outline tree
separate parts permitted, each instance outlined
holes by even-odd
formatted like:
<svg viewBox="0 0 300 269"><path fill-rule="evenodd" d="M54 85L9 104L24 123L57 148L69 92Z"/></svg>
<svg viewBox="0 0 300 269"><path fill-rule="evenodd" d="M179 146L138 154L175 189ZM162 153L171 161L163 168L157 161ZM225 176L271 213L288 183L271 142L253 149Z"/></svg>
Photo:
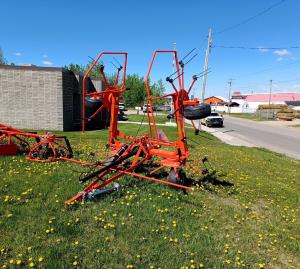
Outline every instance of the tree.
<svg viewBox="0 0 300 269"><path fill-rule="evenodd" d="M126 88L129 88L129 90L125 91L122 95L124 101L127 107L128 106L129 107L142 106L145 101L146 97L146 92L145 87L146 87L144 78L139 76L138 74L129 74L128 76L127 74L126 84Z"/></svg>
<svg viewBox="0 0 300 269"><path fill-rule="evenodd" d="M163 80L161 79L159 80L151 86L150 87L151 91L151 95L154 96L158 96L156 97L163 96L165 92L165 87L163 83ZM156 100L155 104L157 105L161 105L165 103L165 100L163 99L156 99Z"/></svg>
<svg viewBox="0 0 300 269"><path fill-rule="evenodd" d="M66 65L65 68L73 72L78 73L84 73L85 71L85 67L81 65L71 63L71 65L70 63L67 67Z"/></svg>
<svg viewBox="0 0 300 269"><path fill-rule="evenodd" d="M71 71L85 74L89 68L91 66L89 65L80 65L71 63L67 66L64 67ZM98 62L94 67L91 72L90 75L90 77L95 78L101 78L102 76L100 70L100 66L103 64L100 62Z"/></svg>
<svg viewBox="0 0 300 269"><path fill-rule="evenodd" d="M7 64L7 60L5 58L2 50L0 46L0 64L6 65Z"/></svg>

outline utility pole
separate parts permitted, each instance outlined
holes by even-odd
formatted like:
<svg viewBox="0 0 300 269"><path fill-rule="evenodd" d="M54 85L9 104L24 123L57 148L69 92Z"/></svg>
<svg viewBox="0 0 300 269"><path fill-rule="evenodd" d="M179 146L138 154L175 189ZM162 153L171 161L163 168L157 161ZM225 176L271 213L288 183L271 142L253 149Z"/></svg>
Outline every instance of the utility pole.
<svg viewBox="0 0 300 269"><path fill-rule="evenodd" d="M272 87L273 80L272 79L268 82L270 82L270 86L269 95L269 109L270 107L271 101Z"/></svg>
<svg viewBox="0 0 300 269"><path fill-rule="evenodd" d="M271 101L272 87L273 80L272 79L269 81L270 83L269 89L270 87L269 92L269 104L268 115L268 119L270 119L270 115L271 109L270 104L271 106ZM273 116L272 118L274 118L274 113Z"/></svg>
<svg viewBox="0 0 300 269"><path fill-rule="evenodd" d="M230 109L231 95L231 91L233 79L229 79L228 83L229 85L228 100L228 112L230 115Z"/></svg>
<svg viewBox="0 0 300 269"><path fill-rule="evenodd" d="M206 83L207 73L209 60L209 56L211 51L212 41L212 36L211 29L210 27L208 34L208 40L206 52L205 59L204 72L203 76L202 89L202 93L201 100L203 104L204 102L205 95Z"/></svg>
<svg viewBox="0 0 300 269"><path fill-rule="evenodd" d="M209 60L209 56L211 51L212 41L212 34L211 29L210 27L208 34L208 38L206 51L205 58L204 71L203 76L202 87L201 102L204 103L205 94L206 84L207 73ZM201 120L199 120L198 123L198 129L199 131L196 130L196 133L200 131L201 129Z"/></svg>

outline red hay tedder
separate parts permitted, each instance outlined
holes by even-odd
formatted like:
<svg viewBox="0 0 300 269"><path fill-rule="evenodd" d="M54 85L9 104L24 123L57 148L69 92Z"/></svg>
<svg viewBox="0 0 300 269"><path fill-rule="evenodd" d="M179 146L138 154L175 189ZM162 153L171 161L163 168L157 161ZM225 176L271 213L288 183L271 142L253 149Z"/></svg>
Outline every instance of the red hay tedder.
<svg viewBox="0 0 300 269"><path fill-rule="evenodd" d="M84 162L73 159L73 153L68 139L64 136L58 136L47 133L43 135L31 132L24 132L5 125L0 124L0 155L14 155L18 153L26 153L26 158L33 161L44 162L61 160L68 161L81 165L90 166L98 170L82 176L79 181L83 183L93 180L86 188L64 203L67 205L103 194L115 190L117 183L114 188L105 187L123 176L129 176L144 180L149 180L185 190L192 190L184 170L184 166L199 172L204 172L199 168L188 163L204 163L208 159L196 160L188 160L190 154L188 148L185 126L185 119L190 120L197 133L198 132L193 121L206 117L210 114L210 106L199 103L198 99L189 97L192 88L198 77L194 75L190 86L186 90L184 80L184 62L178 60L177 51L173 50L157 50L153 54L146 77L147 105L148 133L142 135L128 136L118 129L119 102L122 94L126 89L127 52L101 52L93 62L83 78L82 93L82 131L85 132L87 122L96 117L105 108L110 116L109 123L109 136L108 147L111 151L111 155L105 160L94 163ZM173 58L176 71L165 79L172 86L173 92L159 97L152 97L149 82L150 75L156 57L162 54L170 54ZM162 130L157 128L152 103L164 98L171 98L174 105L173 115L177 125L177 140L170 142ZM104 71L104 64L99 65L105 87L102 92L90 92L87 88L89 76L103 55L123 57L123 65L119 64L116 75L112 83L110 83ZM87 113L87 104L99 101L100 106L91 113ZM167 179L161 179L159 172L168 172ZM177 79L177 85L174 84Z"/></svg>
<svg viewBox="0 0 300 269"><path fill-rule="evenodd" d="M146 79L147 102L149 109L147 110L148 126L148 134L137 136L128 136L118 129L118 115L120 95L126 90L126 76L127 52L102 52L95 60L85 75L83 81L82 126L82 130L85 131L85 98L101 98L104 104L95 112L99 113L104 107L109 110L111 116L110 123L108 147L112 150L112 155L107 160L100 162L98 170L83 177L80 181L84 183L91 179L95 179L80 192L72 198L65 202L65 204L70 204L76 201L80 201L89 197L93 197L106 191L104 187L124 176L128 175L140 179L152 181L187 190L191 190L191 186L187 186L187 180L183 167L187 166L193 169L200 171L200 169L187 164L189 155L187 140L184 126L185 124L184 117L191 120L200 119L210 114L210 106L199 105L199 99L189 99L189 94L198 76L194 76L190 87L186 90L184 84L184 65L183 61L178 62L177 51L171 50L159 50L154 52L147 74ZM153 64L157 55L163 53L172 55L174 59L176 68L176 79L169 77L166 79L172 86L174 92L160 97L153 97L150 90L149 79ZM101 65L100 70L104 80L105 88L102 92L89 94L87 93L86 84L86 80L94 67L104 54L116 55L115 54L123 55L124 59L124 68L120 66L116 75L113 85L109 85L104 70L104 66ZM176 122L178 139L173 142L169 141L162 131L157 128L152 103L156 98L172 98L174 105L174 115ZM169 174L166 181L156 177L156 173L164 169L168 169ZM121 70L123 70L121 85L118 85L118 80ZM203 160L199 160L193 161L199 163L207 161L205 157ZM143 173L137 171L143 166ZM173 82L178 78L178 86Z"/></svg>

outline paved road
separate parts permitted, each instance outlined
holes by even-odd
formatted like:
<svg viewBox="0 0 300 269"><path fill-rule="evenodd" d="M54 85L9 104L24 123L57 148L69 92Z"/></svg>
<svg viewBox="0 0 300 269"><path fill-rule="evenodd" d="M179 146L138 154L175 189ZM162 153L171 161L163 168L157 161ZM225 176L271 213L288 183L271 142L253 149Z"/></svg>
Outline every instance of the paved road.
<svg viewBox="0 0 300 269"><path fill-rule="evenodd" d="M254 121L241 119L233 117L225 116L224 119L224 123L225 127L221 129L215 129L215 130L231 136L234 138L237 138L259 147L263 147L277 152L282 153L294 158L300 159L300 128L289 127L283 126L275 126L266 122L256 122Z"/></svg>

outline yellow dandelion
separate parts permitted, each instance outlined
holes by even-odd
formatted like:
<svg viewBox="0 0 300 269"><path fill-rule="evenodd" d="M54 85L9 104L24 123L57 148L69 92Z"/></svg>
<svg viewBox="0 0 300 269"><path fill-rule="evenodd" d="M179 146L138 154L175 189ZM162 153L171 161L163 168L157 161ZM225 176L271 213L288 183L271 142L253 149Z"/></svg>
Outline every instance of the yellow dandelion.
<svg viewBox="0 0 300 269"><path fill-rule="evenodd" d="M231 260L230 259L226 259L224 262L227 264L231 264Z"/></svg>

